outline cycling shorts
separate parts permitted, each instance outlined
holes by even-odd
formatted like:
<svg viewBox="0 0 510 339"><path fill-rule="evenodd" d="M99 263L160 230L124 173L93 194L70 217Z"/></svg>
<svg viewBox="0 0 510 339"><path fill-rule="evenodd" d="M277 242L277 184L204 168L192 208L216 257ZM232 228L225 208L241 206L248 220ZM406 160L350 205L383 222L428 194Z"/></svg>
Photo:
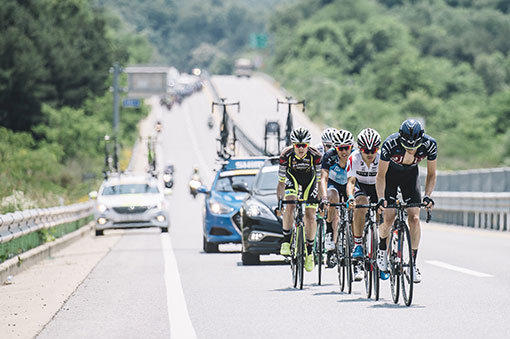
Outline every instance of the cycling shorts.
<svg viewBox="0 0 510 339"><path fill-rule="evenodd" d="M395 204L397 195L398 188L400 188L404 202L407 203L421 203L421 196L418 177L419 171L418 166L408 170L400 170L393 167L389 166L385 179L386 179L385 198L388 204Z"/></svg>
<svg viewBox="0 0 510 339"><path fill-rule="evenodd" d="M345 202L348 200L346 190L346 185L343 185L336 182L332 180L328 180L328 184L327 189L333 189L337 191L339 195L340 201L341 202Z"/></svg>
<svg viewBox="0 0 510 339"><path fill-rule="evenodd" d="M375 184L366 184L360 183L356 180L354 197L356 198L359 196L367 196L369 199L371 203L377 203L378 201L376 189Z"/></svg>
<svg viewBox="0 0 510 339"><path fill-rule="evenodd" d="M293 195L293 196L297 196L299 200L309 200L316 201L318 200L319 188L318 180L314 179L308 182L305 182L302 186L296 179L291 176L287 176L285 183L285 197ZM317 208L319 204L315 203L311 204L307 203L304 208Z"/></svg>

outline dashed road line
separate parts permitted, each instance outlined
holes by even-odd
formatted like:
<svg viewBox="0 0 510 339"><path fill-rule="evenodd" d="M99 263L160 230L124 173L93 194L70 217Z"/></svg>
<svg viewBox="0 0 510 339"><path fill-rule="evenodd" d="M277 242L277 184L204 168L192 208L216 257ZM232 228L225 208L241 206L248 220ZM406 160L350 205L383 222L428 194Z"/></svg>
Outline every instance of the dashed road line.
<svg viewBox="0 0 510 339"><path fill-rule="evenodd" d="M425 262L427 263L436 266L467 274L472 275L478 277L493 277L493 275L488 274L480 272L457 266L449 264L440 261L430 260L429 260Z"/></svg>

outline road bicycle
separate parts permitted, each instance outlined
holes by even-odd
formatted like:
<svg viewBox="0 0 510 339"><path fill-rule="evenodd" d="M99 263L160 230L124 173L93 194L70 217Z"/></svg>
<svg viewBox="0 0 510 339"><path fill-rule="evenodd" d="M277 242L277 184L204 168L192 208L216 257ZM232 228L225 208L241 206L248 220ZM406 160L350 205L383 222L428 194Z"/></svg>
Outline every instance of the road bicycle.
<svg viewBox="0 0 510 339"><path fill-rule="evenodd" d="M286 145L288 146L292 144L290 140L290 135L293 129L292 109L290 108L294 105L302 105L302 112L305 112L306 106L305 100L298 101L292 98L292 96L287 96L285 101L281 101L277 98L277 113L279 110L279 106L282 105L288 105L288 110L286 123L285 138Z"/></svg>
<svg viewBox="0 0 510 339"><path fill-rule="evenodd" d="M401 203L398 199L395 204L386 206L386 208L396 208L396 217L390 232L388 256L390 279L390 286L392 298L394 303L398 303L401 288L404 302L406 306L411 306L413 296L414 274L414 260L412 250L411 240L409 228L406 221L407 212L407 208L416 207L425 207L427 204L419 203ZM429 222L431 217L430 210L427 209L427 213L426 222Z"/></svg>
<svg viewBox="0 0 510 339"><path fill-rule="evenodd" d="M323 217L317 212L317 229L315 237L314 245L315 263L317 264L318 278L318 285L321 285L322 273L322 266L324 265L325 245L325 229L324 225L325 221L325 217Z"/></svg>
<svg viewBox="0 0 510 339"><path fill-rule="evenodd" d="M368 210L365 216L365 221L362 238L364 251L363 259L364 278L366 294L369 300L372 296L372 292L376 301L379 300L380 283L379 279L380 273L376 260L377 256L378 240L379 239L378 234L377 211L377 204L373 203L368 204L359 204L354 207L359 208L367 208Z"/></svg>
<svg viewBox="0 0 510 339"><path fill-rule="evenodd" d="M232 131L233 135L233 140L231 140L229 145L229 119L227 111L227 106L237 106L239 114L240 108L240 102L227 103L225 98L220 98L220 102L213 102L211 111L214 113L214 106L223 106L222 116L222 120L220 124L220 136L217 140L219 143L217 151L218 156L223 159L228 160L234 155L235 151L236 136L235 135L235 127Z"/></svg>
<svg viewBox="0 0 510 339"><path fill-rule="evenodd" d="M353 239L351 226L352 220L352 210L347 209L347 203L329 203L329 206L337 207L339 211L339 218L338 233L336 245L337 266L340 289L343 293L345 289L349 295L352 291L353 272L352 265L352 259Z"/></svg>

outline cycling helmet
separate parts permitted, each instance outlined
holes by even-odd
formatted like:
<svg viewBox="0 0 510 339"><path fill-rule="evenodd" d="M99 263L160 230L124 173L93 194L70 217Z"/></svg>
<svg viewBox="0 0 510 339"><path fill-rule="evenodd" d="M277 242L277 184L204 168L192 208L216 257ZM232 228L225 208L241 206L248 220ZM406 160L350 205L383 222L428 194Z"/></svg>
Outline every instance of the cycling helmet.
<svg viewBox="0 0 510 339"><path fill-rule="evenodd" d="M412 119L406 119L402 124L399 130L399 140L402 145L407 148L418 148L421 144L424 133L422 126L419 121Z"/></svg>
<svg viewBox="0 0 510 339"><path fill-rule="evenodd" d="M364 129L358 134L357 139L357 145L359 149L363 149L362 148L370 150L380 147L381 143L381 139L379 133L375 130L371 128L367 128L365 129Z"/></svg>
<svg viewBox="0 0 510 339"><path fill-rule="evenodd" d="M334 128L327 128L322 132L321 136L321 140L323 144L327 145L331 145L333 144L332 139L333 134L336 133L337 130Z"/></svg>
<svg viewBox="0 0 510 339"><path fill-rule="evenodd" d="M290 136L290 140L293 144L296 143L305 143L310 144L312 137L310 132L308 129L300 127L300 128L295 129L291 132Z"/></svg>
<svg viewBox="0 0 510 339"><path fill-rule="evenodd" d="M333 136L332 140L335 147L336 146L340 146L344 145L353 146L354 142L352 133L346 130L338 130Z"/></svg>

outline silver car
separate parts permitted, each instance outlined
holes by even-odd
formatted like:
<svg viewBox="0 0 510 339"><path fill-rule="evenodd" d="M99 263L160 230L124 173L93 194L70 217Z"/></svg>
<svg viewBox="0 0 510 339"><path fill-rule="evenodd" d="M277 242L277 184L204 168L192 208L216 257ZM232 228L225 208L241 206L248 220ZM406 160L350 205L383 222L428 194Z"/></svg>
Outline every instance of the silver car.
<svg viewBox="0 0 510 339"><path fill-rule="evenodd" d="M104 229L130 228L153 227L159 227L162 232L168 232L168 228L170 223L163 188L157 179L147 175L121 174L123 175L113 176L104 181L99 190L94 214L96 225L96 236L103 235Z"/></svg>

